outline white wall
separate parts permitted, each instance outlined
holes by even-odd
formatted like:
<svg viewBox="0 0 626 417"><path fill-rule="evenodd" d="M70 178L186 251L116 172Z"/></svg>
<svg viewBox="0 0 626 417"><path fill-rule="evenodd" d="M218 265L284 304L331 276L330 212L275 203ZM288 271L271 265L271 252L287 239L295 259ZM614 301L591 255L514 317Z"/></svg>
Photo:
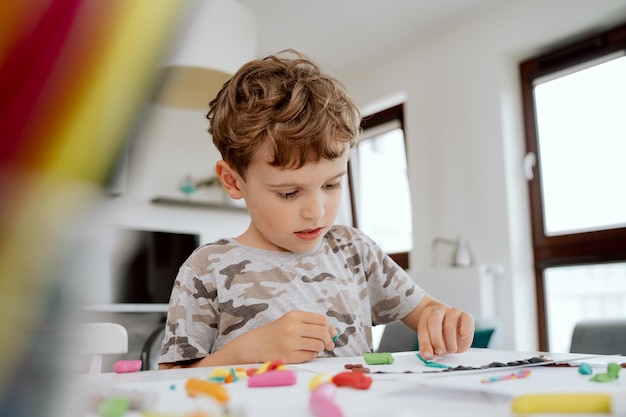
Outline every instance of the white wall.
<svg viewBox="0 0 626 417"><path fill-rule="evenodd" d="M227 236L234 236L243 232L248 225L249 219L248 214L224 209L155 205L150 201L157 196L184 199L185 195L179 191L179 185L186 175L190 175L195 181L214 175L215 163L220 157L207 132L208 123L205 117L205 112L198 110L184 110L148 104L145 110L145 115L131 145L129 152L129 168L126 191L120 197L110 200L108 206L108 221L112 224L151 230L191 232L200 234L202 242L207 242ZM191 195L190 200L196 200L232 203L229 197L218 187L214 189L201 190Z"/></svg>
<svg viewBox="0 0 626 417"><path fill-rule="evenodd" d="M503 325L503 348L537 349L536 311L527 189L520 169L524 146L518 63L555 43L589 30L626 20L626 0L527 0L509 3L485 16L467 22L383 64L369 67L356 73L339 75L362 108L369 108L390 97L406 95L405 113L406 131L413 210L414 247L409 257L413 268L429 267L432 257L432 241L436 236L455 237L460 234L467 236L477 262L504 265L504 272L497 282L497 314Z"/></svg>

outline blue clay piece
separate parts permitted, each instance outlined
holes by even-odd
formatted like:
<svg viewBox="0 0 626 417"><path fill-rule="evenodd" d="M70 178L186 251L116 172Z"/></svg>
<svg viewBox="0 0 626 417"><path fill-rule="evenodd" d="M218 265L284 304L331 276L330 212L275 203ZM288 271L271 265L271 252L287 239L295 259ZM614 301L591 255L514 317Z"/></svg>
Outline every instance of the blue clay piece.
<svg viewBox="0 0 626 417"><path fill-rule="evenodd" d="M449 368L449 366L442 363L435 362L424 359L420 354L421 353L416 353L417 357L423 362L426 367L437 368Z"/></svg>
<svg viewBox="0 0 626 417"><path fill-rule="evenodd" d="M591 375L593 372L592 368L589 364L585 363L581 363L581 364L578 369L579 374L586 375Z"/></svg>

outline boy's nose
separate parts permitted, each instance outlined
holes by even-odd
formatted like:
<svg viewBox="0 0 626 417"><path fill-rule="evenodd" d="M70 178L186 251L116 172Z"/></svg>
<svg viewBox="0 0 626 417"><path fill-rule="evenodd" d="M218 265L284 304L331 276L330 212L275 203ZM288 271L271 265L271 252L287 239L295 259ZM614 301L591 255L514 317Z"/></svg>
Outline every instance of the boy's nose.
<svg viewBox="0 0 626 417"><path fill-rule="evenodd" d="M317 196L317 195L306 200L305 204L301 210L301 217L309 219L318 219L324 216L325 211L324 204L324 200L322 196Z"/></svg>

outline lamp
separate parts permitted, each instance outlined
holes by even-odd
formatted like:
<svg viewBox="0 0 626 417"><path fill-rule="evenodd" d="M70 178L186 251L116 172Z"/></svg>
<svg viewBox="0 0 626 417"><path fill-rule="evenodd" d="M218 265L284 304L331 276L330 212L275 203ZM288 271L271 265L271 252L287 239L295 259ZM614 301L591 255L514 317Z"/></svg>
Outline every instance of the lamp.
<svg viewBox="0 0 626 417"><path fill-rule="evenodd" d="M233 0L186 0L187 5L180 25L181 31L179 37L161 63L160 85L153 100L157 103L168 106L187 109L206 109L211 99L215 97L222 86L244 63L254 58L256 49L256 22L251 12L241 4Z"/></svg>
<svg viewBox="0 0 626 417"><path fill-rule="evenodd" d="M436 237L433 241L433 248L439 243L443 243L455 246L452 258L450 265L454 267L469 267L473 265L473 260L469 246L468 241L466 237L461 235L456 240L448 239L440 237Z"/></svg>

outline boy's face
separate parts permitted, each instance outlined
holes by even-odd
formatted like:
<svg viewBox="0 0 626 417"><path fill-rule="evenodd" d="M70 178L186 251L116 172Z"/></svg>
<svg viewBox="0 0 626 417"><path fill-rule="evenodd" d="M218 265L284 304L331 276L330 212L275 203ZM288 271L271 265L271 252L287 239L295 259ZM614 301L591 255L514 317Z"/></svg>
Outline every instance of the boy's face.
<svg viewBox="0 0 626 417"><path fill-rule="evenodd" d="M342 180L346 173L349 153L347 149L340 158L333 160L322 159L319 163L308 163L298 169L282 169L268 164L268 150L264 145L255 154L246 172L246 181L238 179L239 188L245 200L251 219L251 224L248 230L237 239L243 244L263 249L296 252L305 252L313 249L332 226L337 214L341 197Z"/></svg>

